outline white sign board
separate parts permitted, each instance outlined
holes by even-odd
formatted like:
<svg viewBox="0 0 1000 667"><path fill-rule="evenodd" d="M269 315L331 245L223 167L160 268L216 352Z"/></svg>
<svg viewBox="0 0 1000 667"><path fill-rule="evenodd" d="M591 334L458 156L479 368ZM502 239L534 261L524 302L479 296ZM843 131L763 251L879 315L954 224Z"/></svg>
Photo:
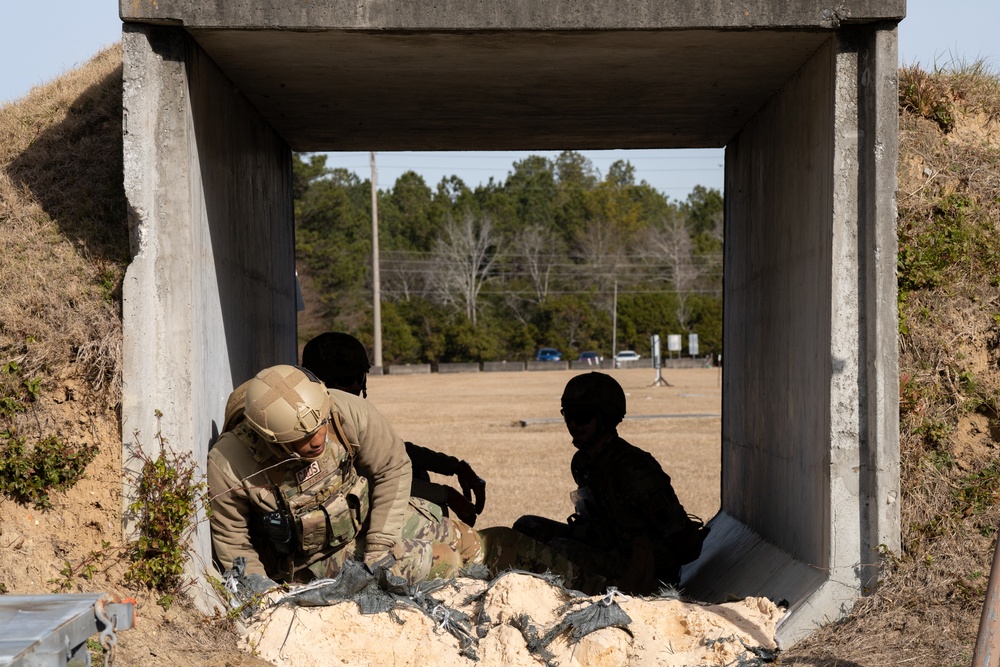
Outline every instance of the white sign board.
<svg viewBox="0 0 1000 667"><path fill-rule="evenodd" d="M688 339L689 355L693 357L698 356L699 352L699 347L698 334L694 333L688 335Z"/></svg>
<svg viewBox="0 0 1000 667"><path fill-rule="evenodd" d="M682 349L682 335L668 335L667 340L668 351L673 352L680 352Z"/></svg>
<svg viewBox="0 0 1000 667"><path fill-rule="evenodd" d="M660 336L656 334L651 336L651 346L653 358L653 368L661 368L661 343Z"/></svg>

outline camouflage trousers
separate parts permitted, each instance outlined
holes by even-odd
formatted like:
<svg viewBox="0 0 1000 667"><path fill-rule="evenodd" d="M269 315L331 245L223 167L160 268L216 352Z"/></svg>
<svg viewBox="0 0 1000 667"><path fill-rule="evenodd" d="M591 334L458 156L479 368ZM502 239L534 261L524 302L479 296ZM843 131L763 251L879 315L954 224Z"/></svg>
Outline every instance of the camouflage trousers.
<svg viewBox="0 0 1000 667"><path fill-rule="evenodd" d="M440 507L423 499L410 497L400 541L391 549L396 562L391 571L411 584L428 579L456 577L464 566L484 564L492 576L513 569L541 574L552 573L562 578L566 585L589 594L602 593L607 585L605 579L579 566L563 553L511 528L493 527L477 531L455 518L444 515ZM328 557L308 567L313 575L320 578L336 577L347 558L364 560L364 538L352 542Z"/></svg>
<svg viewBox="0 0 1000 667"><path fill-rule="evenodd" d="M542 517L530 515L519 518L514 525L517 531L535 540L574 563L585 576L602 579L609 583L615 583L626 574L629 562L619 550L597 546L588 542L585 536L572 525Z"/></svg>
<svg viewBox="0 0 1000 667"><path fill-rule="evenodd" d="M541 517L528 515L520 518L514 523L515 529L535 539L564 556L589 575L604 578L608 584L613 585L628 593L639 594L651 594L658 586L669 585L676 586L680 579L681 562L671 550L665 547L662 542L655 544L649 542L644 549L638 539L620 544L599 542L595 537L611 531L602 531L599 524L565 523Z"/></svg>
<svg viewBox="0 0 1000 667"><path fill-rule="evenodd" d="M462 568L469 565L484 564L492 577L511 568L540 574L551 573L560 576L568 586L592 593L604 592L605 580L581 568L565 554L511 528L495 527L477 531L459 520L444 514L439 506L419 498L410 498L410 514L403 525L402 540L392 550L397 562L393 571L411 583L427 579L456 577Z"/></svg>
<svg viewBox="0 0 1000 667"><path fill-rule="evenodd" d="M403 526L401 541L391 550L397 561L394 573L405 578L411 583L427 579L455 578L463 566L483 563L483 546L478 534L473 528L455 518L444 515L441 507L420 498L410 497L409 512Z"/></svg>
<svg viewBox="0 0 1000 667"><path fill-rule="evenodd" d="M429 579L455 577L463 566L483 563L483 547L479 536L474 529L452 517L444 516L440 507L420 498L410 497L401 535L402 539L393 547L392 553L397 562L390 570L398 576L405 578L410 584ZM313 563L307 568L315 578L331 578L338 575L347 559L364 560L365 546L363 537L359 537L327 557Z"/></svg>
<svg viewBox="0 0 1000 667"><path fill-rule="evenodd" d="M567 587L592 595L605 592L607 583L604 577L582 566L567 554L549 546L530 536L510 528L502 527L493 527L479 531L484 553L484 561L493 576L507 570L515 569L541 574L550 573L559 576Z"/></svg>

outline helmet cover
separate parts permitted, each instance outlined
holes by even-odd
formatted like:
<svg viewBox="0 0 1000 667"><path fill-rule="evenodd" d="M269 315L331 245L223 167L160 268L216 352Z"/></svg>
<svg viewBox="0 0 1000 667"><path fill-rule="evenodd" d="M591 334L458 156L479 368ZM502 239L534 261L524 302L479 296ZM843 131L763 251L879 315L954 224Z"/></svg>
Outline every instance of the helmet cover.
<svg viewBox="0 0 1000 667"><path fill-rule="evenodd" d="M297 367L289 365L277 365L263 370L246 384L245 419L250 427L265 441L277 444L285 444L301 440L314 434L331 417L332 401L324 384Z"/></svg>
<svg viewBox="0 0 1000 667"><path fill-rule="evenodd" d="M232 430L239 422L243 420L245 408L247 389L251 381L248 380L233 390L228 399L226 405L223 432Z"/></svg>

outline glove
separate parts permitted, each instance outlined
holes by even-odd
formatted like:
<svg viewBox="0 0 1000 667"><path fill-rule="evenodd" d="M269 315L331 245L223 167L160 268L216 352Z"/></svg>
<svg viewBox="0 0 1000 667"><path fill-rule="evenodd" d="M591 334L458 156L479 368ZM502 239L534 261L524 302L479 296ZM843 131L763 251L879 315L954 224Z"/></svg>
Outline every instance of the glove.
<svg viewBox="0 0 1000 667"><path fill-rule="evenodd" d="M279 585L279 584L263 575L257 574L250 574L244 576L241 584L251 592L255 594L262 595L269 590Z"/></svg>
<svg viewBox="0 0 1000 667"><path fill-rule="evenodd" d="M375 549L366 552L364 558L364 563L368 568L373 573L380 569L390 570L396 563L396 559L390 550L386 549Z"/></svg>
<svg viewBox="0 0 1000 667"><path fill-rule="evenodd" d="M280 585L264 575L255 573L251 574L245 574L246 561L245 557L236 557L233 563L233 567L223 574L226 589L232 596L229 603L232 608L240 611L240 615L244 618L249 618L262 603L262 596L269 590Z"/></svg>
<svg viewBox="0 0 1000 667"><path fill-rule="evenodd" d="M477 519L477 510L460 492L451 487L448 487L446 503L449 509L458 519L471 527L474 526Z"/></svg>
<svg viewBox="0 0 1000 667"><path fill-rule="evenodd" d="M486 481L477 475L467 461L461 460L458 465L455 474L463 491L464 499L471 505L475 497L474 508L475 515L481 514L485 505L485 493ZM465 521L471 526L473 522ZM449 507L454 508L449 501Z"/></svg>

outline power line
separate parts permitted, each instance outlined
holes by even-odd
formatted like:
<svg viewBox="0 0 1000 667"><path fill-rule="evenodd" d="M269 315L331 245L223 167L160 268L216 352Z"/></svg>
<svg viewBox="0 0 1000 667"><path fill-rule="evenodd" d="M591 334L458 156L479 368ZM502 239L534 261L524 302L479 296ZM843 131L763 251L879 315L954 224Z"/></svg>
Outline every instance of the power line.
<svg viewBox="0 0 1000 667"><path fill-rule="evenodd" d="M694 289L681 291L673 289L642 289L642 290L623 288L619 285L618 294L692 294L718 296L722 295L721 289ZM424 297L440 295L447 290L426 288L412 289L401 289L385 288L382 294L386 296L420 296ZM548 289L543 291L545 296L583 295L592 296L613 296L613 290L570 290ZM479 296L498 296L509 295L538 297L538 291L525 289L517 290L494 290L485 288L479 291Z"/></svg>
<svg viewBox="0 0 1000 667"><path fill-rule="evenodd" d="M723 165L717 167L685 168L643 168L644 172L666 173L669 172L688 173L693 172L718 172L722 169ZM424 171L441 171L446 172L455 170L455 166L442 166L438 167L428 166L422 166L418 168ZM380 163L382 168L405 169L416 171L417 168L409 165L387 164ZM474 167L462 166L461 171L470 171L493 172L497 171L496 169L487 167ZM339 163L336 168L355 169L361 169L358 165Z"/></svg>
<svg viewBox="0 0 1000 667"><path fill-rule="evenodd" d="M454 161L473 161L509 159L512 164L533 157L540 157L554 164L558 158L545 156L543 151L489 151L485 152L469 151L409 151L383 152L379 151L381 155L410 160L414 158L446 159ZM700 155L679 155L675 154L643 155L635 155L639 148L634 151L629 151L628 157L619 157L613 161L632 162L688 160L718 160L723 153L722 149L693 149L709 153ZM303 153L304 155L322 154L341 160L344 155L353 158L364 155L356 151L324 151L315 153ZM595 161L611 160L615 156L602 154L601 151L580 152L593 165ZM518 159L522 154L526 157Z"/></svg>

